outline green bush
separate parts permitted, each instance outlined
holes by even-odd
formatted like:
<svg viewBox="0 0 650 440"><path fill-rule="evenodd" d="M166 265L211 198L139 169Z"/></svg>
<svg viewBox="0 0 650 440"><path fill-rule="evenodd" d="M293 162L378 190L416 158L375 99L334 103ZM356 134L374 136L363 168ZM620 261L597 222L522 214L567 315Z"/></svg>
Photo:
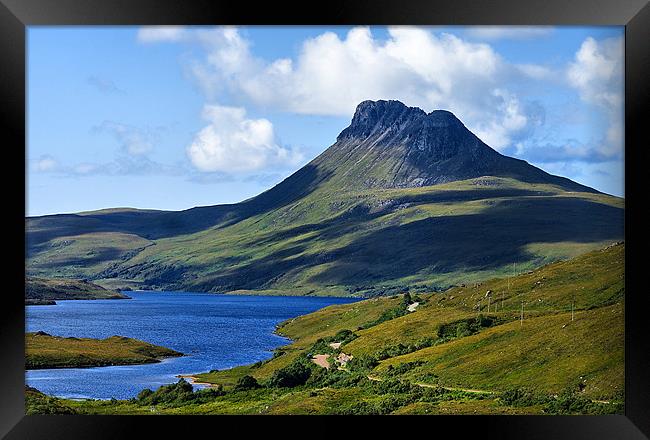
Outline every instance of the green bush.
<svg viewBox="0 0 650 440"><path fill-rule="evenodd" d="M249 375L245 375L239 379L237 383L234 388L235 391L240 391L260 388L262 386L258 382L254 377Z"/></svg>
<svg viewBox="0 0 650 440"><path fill-rule="evenodd" d="M150 397L150 396L155 393L150 389L146 388L148 389L144 389L137 394L136 400L142 401Z"/></svg>
<svg viewBox="0 0 650 440"><path fill-rule="evenodd" d="M405 345L400 343L396 345L385 347L376 353L375 356L378 360L384 360L389 358L411 353L434 345L436 342L436 340L430 337L426 337L419 340L413 344Z"/></svg>
<svg viewBox="0 0 650 440"><path fill-rule="evenodd" d="M141 405L156 405L160 404L179 405L190 403L203 403L211 401L218 397L224 395L222 387L201 389L194 393L193 386L182 378L177 383L162 386L155 391L149 389L145 389L140 392L135 400Z"/></svg>
<svg viewBox="0 0 650 440"><path fill-rule="evenodd" d="M571 387L566 389L556 398L549 398L544 408L544 412L555 415L585 414L592 415L619 414L623 413L623 403L611 403L607 404L595 402L577 394L574 389Z"/></svg>
<svg viewBox="0 0 650 440"><path fill-rule="evenodd" d="M441 325L438 329L438 339L447 340L468 336L479 332L484 328L491 327L497 323L497 318L485 316L480 314L475 318L464 319Z"/></svg>
<svg viewBox="0 0 650 440"><path fill-rule="evenodd" d="M25 386L25 410L27 415L54 414L76 414L77 412L73 409L62 403L61 400L55 397L45 395L36 389L28 386Z"/></svg>
<svg viewBox="0 0 650 440"><path fill-rule="evenodd" d="M419 360L417 361L409 362L400 364L396 367L389 365L385 373L390 376L395 376L402 375L421 365L426 363L423 361Z"/></svg>
<svg viewBox="0 0 650 440"><path fill-rule="evenodd" d="M347 363L347 367L352 371L362 371L371 370L379 364L378 358L368 355L359 355L361 356L354 357Z"/></svg>
<svg viewBox="0 0 650 440"><path fill-rule="evenodd" d="M283 388L300 386L305 384L311 375L312 371L311 367L305 364L301 357L286 367L275 371L268 384L271 387L278 387Z"/></svg>
<svg viewBox="0 0 650 440"><path fill-rule="evenodd" d="M502 393L500 400L505 404L510 406L523 407L544 404L549 401L549 396L538 393L531 389L523 387L511 388Z"/></svg>

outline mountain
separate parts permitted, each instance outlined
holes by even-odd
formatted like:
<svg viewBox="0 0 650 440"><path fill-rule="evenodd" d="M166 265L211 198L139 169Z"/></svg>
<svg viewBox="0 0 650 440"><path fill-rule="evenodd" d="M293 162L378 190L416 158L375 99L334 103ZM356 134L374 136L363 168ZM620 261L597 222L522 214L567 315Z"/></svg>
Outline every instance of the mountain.
<svg viewBox="0 0 650 440"><path fill-rule="evenodd" d="M199 207L183 211L147 211L122 208L73 214L27 218L28 274L40 276L88 278L107 286L194 290L216 292L247 291L290 294L388 294L408 288L426 290L443 288L453 284L475 281L517 269L527 270L555 260L569 258L623 238L624 201L558 176L554 176L521 160L501 155L477 138L452 113L440 110L427 113L395 101L364 101L359 105L350 124L323 153L277 185L255 197L236 204Z"/></svg>
<svg viewBox="0 0 650 440"><path fill-rule="evenodd" d="M420 187L485 176L493 176L513 178L523 182L554 184L571 191L597 192L565 178L551 175L521 160L503 156L488 146L466 128L452 113L440 109L427 114L419 108L409 107L398 101L364 101L358 106L350 126L341 132L336 143L312 163L320 169L326 170L337 176L339 182L367 188L389 188Z"/></svg>

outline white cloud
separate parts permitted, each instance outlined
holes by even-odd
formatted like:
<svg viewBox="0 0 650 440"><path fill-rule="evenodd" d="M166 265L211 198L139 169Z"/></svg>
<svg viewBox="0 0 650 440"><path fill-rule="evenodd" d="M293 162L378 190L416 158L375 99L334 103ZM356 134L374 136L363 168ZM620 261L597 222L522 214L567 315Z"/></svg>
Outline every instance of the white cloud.
<svg viewBox="0 0 650 440"><path fill-rule="evenodd" d="M151 151L156 137L152 132L128 125L112 121L104 121L99 125L92 129L97 132L106 132L112 135L119 144L121 149L125 152L134 156L143 155Z"/></svg>
<svg viewBox="0 0 650 440"><path fill-rule="evenodd" d="M549 26L540 26L536 27L524 26L472 26L468 28L467 34L478 38L490 40L507 39L527 39L544 37L550 35L554 32L554 28Z"/></svg>
<svg viewBox="0 0 650 440"><path fill-rule="evenodd" d="M205 105L203 113L203 117L210 123L195 136L192 143L187 149L188 158L199 171L236 173L256 171L272 165L294 165L301 161L302 157L299 152L280 147L275 140L273 125L266 119L248 119L244 108L211 105Z"/></svg>
<svg viewBox="0 0 650 440"><path fill-rule="evenodd" d="M624 92L623 79L624 45L623 38L614 38L598 41L589 36L582 44L575 56L575 60L569 66L567 70L568 83L577 89L582 100L599 108L605 113L608 123L606 134L598 148L598 152L606 156L613 157L621 155L623 151L624 141L623 116L623 100Z"/></svg>
<svg viewBox="0 0 650 440"><path fill-rule="evenodd" d="M490 146L502 152L515 150L540 156L545 148L525 149L517 146L535 138L536 130L545 124L545 110L542 104L525 98L527 85L565 87L567 82L578 90L583 101L603 109L610 126L603 128L602 139L581 139L579 149L569 141L561 140L549 143L535 140L535 146L546 145L550 155L558 159L563 153L568 160L586 157L588 148L599 161L613 157L621 153L623 140L622 109L622 39L601 42L586 39L573 61L566 69L534 64L512 64L505 60L488 44L460 38L456 35L435 33L432 29L403 26L388 27L388 38L376 38L368 27L355 27L342 37L331 31L303 40L296 56L267 60L256 57L248 40L234 27L182 29L183 41L200 44L204 50L203 59L194 60L187 66L192 76L212 100L222 93L237 97L240 102L300 114L351 116L358 103L367 99L397 99L408 105L421 107L425 110L444 109L451 111L471 130ZM551 27L484 27L469 27L465 34L485 40L503 38L540 38L556 31ZM197 136L207 144L214 143L216 129L207 127Z"/></svg>
<svg viewBox="0 0 650 440"><path fill-rule="evenodd" d="M343 39L331 31L303 41L299 54L294 59L286 58L265 61L253 56L248 41L233 27L194 30L187 39L202 44L206 51L205 59L191 63L189 70L210 98L224 89L257 105L303 114L351 116L358 103L368 99L396 99L428 110L445 109L452 111L471 129L480 133L493 148L504 149L529 128L526 106L514 93L504 88L505 79L516 75L528 77L542 74L542 68L527 67L522 70L508 64L487 44L468 42L450 34L436 35L426 29L400 26L388 28L389 37L385 41L375 38L368 27L352 28Z"/></svg>
<svg viewBox="0 0 650 440"><path fill-rule="evenodd" d="M181 26L146 26L139 29L137 35L137 40L142 43L171 42L175 42L183 40L187 36L185 28Z"/></svg>
<svg viewBox="0 0 650 440"><path fill-rule="evenodd" d="M570 84L579 90L581 98L587 102L606 107L621 107L623 99L623 38L608 39L598 42L589 36L582 44L575 56L575 61L570 64L567 73Z"/></svg>

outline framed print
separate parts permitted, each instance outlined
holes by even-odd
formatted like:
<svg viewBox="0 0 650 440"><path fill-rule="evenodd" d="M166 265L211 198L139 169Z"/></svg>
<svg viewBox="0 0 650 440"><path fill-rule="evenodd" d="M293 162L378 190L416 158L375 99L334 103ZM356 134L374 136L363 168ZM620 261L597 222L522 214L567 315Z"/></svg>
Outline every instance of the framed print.
<svg viewBox="0 0 650 440"><path fill-rule="evenodd" d="M2 0L2 87L7 141L10 244L2 333L4 367L1 432L9 438L108 438L188 432L188 427L275 430L302 420L310 431L319 420L343 421L364 430L441 425L461 435L506 438L645 438L650 431L642 251L645 228L640 224L647 136L649 6L644 1L554 2L336 2L320 6L318 15L290 5L252 5L206 2L46 2ZM229 416L266 416L260 424Z"/></svg>

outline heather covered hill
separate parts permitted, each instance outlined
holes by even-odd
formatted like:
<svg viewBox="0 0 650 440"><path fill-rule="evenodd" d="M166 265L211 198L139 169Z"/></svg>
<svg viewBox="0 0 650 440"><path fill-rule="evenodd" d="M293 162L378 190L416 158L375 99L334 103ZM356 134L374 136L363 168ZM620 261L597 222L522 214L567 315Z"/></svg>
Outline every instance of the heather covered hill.
<svg viewBox="0 0 650 440"><path fill-rule="evenodd" d="M322 154L270 190L237 204L210 206L175 212L120 209L28 219L28 271L31 275L88 278L105 285L215 292L248 292L274 294L347 294L380 295L403 290L424 291L505 274L514 263L525 270L587 252L623 238L624 200L601 193L567 179L549 174L523 161L501 155L472 134L453 114L440 110L427 113L395 101L364 101L359 105L351 123Z"/></svg>

